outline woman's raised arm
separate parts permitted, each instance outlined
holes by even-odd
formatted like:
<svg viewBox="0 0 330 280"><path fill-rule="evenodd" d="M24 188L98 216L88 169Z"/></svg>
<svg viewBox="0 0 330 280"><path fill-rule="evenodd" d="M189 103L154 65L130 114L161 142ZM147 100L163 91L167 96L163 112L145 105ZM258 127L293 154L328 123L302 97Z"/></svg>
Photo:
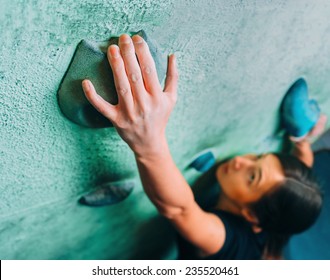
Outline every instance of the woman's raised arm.
<svg viewBox="0 0 330 280"><path fill-rule="evenodd" d="M177 98L177 88L178 74L174 54L169 57L164 91L162 90L158 80L155 65L146 43L140 36L136 35L131 39L126 33L119 38L119 47L115 45L110 46L108 50L108 58L113 71L116 89L118 94L118 105L113 105L107 102L97 94L91 82L87 80L83 80L83 87L86 97L95 108L113 123L122 139L127 143L134 152L144 190L159 212L170 220L183 237L199 248L202 253L207 255L215 253L223 246L225 238L225 231L223 223L216 215L205 212L196 203L190 187L176 166L170 153L166 139L165 132L166 125Z"/></svg>

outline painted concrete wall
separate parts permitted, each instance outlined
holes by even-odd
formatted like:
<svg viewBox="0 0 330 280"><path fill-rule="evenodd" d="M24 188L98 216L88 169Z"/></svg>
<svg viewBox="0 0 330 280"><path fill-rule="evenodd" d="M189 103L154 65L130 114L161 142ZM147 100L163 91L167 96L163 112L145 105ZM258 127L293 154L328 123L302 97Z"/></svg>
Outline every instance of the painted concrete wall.
<svg viewBox="0 0 330 280"><path fill-rule="evenodd" d="M174 234L167 222L160 218L142 190L132 153L113 128L99 129L82 128L64 118L57 104L56 93L77 44L81 39L104 40L115 34L143 29L168 53L173 52L177 54L180 74L179 101L167 127L167 135L174 158L190 183L200 174L186 167L193 157L204 149L211 149L219 159L239 153L278 150L281 140L274 133L278 124L278 108L283 95L293 81L301 76L305 76L309 84L311 95L319 101L324 112L330 115L330 62L330 4L327 0L230 1L222 0L204 1L182 0L176 1L122 0L67 1L19 0L1 0L0 19L0 195L0 259L102 259L175 258L176 252L173 244ZM137 185L130 197L118 205L99 208L90 208L78 205L77 200L82 194L91 190L101 182L128 179L134 179Z"/></svg>

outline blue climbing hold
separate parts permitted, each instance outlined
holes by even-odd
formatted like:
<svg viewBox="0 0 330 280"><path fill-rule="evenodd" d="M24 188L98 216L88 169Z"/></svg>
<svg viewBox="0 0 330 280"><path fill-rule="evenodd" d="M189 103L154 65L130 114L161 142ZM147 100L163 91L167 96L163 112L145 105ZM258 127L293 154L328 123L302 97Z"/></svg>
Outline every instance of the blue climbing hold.
<svg viewBox="0 0 330 280"><path fill-rule="evenodd" d="M190 167L192 167L201 172L205 172L211 168L216 162L215 158L212 152L209 151L200 155L195 159L193 161L189 166Z"/></svg>
<svg viewBox="0 0 330 280"><path fill-rule="evenodd" d="M320 109L316 101L308 98L308 88L305 79L300 78L290 87L285 96L282 102L281 107L281 116L283 125L289 135L296 138L300 138L308 134L308 133L314 126L317 122L319 118L320 114Z"/></svg>

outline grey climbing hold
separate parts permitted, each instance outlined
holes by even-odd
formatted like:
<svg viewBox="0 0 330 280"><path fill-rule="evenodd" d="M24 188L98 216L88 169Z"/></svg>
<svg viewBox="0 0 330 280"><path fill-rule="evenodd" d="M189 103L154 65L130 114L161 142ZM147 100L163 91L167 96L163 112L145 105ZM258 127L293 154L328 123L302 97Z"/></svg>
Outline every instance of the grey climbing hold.
<svg viewBox="0 0 330 280"><path fill-rule="evenodd" d="M119 37L113 37L109 40L96 42L87 40L82 40L77 47L71 62L63 78L58 91L58 102L62 112L68 119L77 124L82 126L94 128L111 127L112 123L102 115L89 103L84 94L81 84L84 79L90 79L93 83L98 94L111 104L117 104L118 100L111 68L107 59L107 48L112 44L118 44ZM148 45L155 62L159 80L161 82L164 80L166 73L167 58L160 50L155 43L151 41L144 31L130 32L131 36L138 34L146 41Z"/></svg>
<svg viewBox="0 0 330 280"><path fill-rule="evenodd" d="M122 182L111 182L103 184L96 189L84 195L77 201L81 204L91 206L102 206L115 204L122 201L127 198L132 191L134 187L134 183L131 181L126 181Z"/></svg>

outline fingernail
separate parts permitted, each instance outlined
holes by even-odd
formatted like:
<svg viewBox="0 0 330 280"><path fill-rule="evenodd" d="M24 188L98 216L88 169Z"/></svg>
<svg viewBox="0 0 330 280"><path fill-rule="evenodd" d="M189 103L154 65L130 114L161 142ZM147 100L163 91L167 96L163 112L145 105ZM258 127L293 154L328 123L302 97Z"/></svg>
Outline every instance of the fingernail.
<svg viewBox="0 0 330 280"><path fill-rule="evenodd" d="M129 36L130 35L124 34L120 37L120 43L122 43L126 44L130 43L131 40Z"/></svg>
<svg viewBox="0 0 330 280"><path fill-rule="evenodd" d="M83 88L87 90L91 89L90 88L90 85L88 80L84 80L83 83Z"/></svg>
<svg viewBox="0 0 330 280"><path fill-rule="evenodd" d="M119 56L119 52L117 48L117 46L113 45L110 46L110 51L109 51L111 59L112 58L118 58Z"/></svg>
<svg viewBox="0 0 330 280"><path fill-rule="evenodd" d="M134 35L132 38L134 43L141 44L139 43L143 43L144 39L143 41L143 38L137 35Z"/></svg>
<svg viewBox="0 0 330 280"><path fill-rule="evenodd" d="M174 53L172 54L171 54L173 61L176 62L176 57Z"/></svg>

